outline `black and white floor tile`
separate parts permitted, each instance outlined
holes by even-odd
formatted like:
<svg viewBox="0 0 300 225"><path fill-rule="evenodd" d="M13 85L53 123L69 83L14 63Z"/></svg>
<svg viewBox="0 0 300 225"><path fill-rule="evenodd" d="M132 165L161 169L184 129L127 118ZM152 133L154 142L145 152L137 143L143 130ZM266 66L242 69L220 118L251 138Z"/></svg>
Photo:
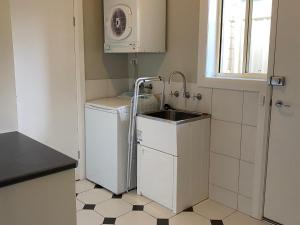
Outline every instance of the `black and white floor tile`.
<svg viewBox="0 0 300 225"><path fill-rule="evenodd" d="M121 195L115 195L98 185L96 185L86 180L76 181L76 191L77 225L100 225L104 224L127 225L268 225L268 223L256 220L249 217L234 210L224 206L211 200L207 200L176 215L169 210L150 200L142 196L138 196L135 190Z"/></svg>

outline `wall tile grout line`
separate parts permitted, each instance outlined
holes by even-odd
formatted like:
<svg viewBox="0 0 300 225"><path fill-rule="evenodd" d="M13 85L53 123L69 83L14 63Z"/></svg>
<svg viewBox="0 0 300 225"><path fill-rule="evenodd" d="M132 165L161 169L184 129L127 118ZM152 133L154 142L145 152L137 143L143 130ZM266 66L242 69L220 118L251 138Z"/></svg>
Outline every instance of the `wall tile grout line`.
<svg viewBox="0 0 300 225"><path fill-rule="evenodd" d="M214 183L209 183L214 186L222 189L235 194L238 194L238 192L231 190L227 188L226 188ZM217 201L216 199L215 201Z"/></svg>
<svg viewBox="0 0 300 225"><path fill-rule="evenodd" d="M211 126L212 124L212 118L210 121L210 131L209 148L209 158L208 179L208 195L209 199L211 197L210 192L210 187L211 179L210 175L211 167L211 148L212 132ZM211 102L210 106L211 116L212 116L214 112L213 111L212 100L213 102L214 89L212 89L211 92L211 97L210 102Z"/></svg>
<svg viewBox="0 0 300 225"><path fill-rule="evenodd" d="M212 116L211 120L212 119L213 120L220 121L226 123L230 123L243 126L247 126L255 128L256 128L258 127L250 124L249 124L241 122L242 123L238 122L232 121L220 119L218 118L216 118Z"/></svg>
<svg viewBox="0 0 300 225"><path fill-rule="evenodd" d="M238 180L238 184L237 191L238 189L237 195L238 193L237 198L237 209L239 209L239 200L238 196L240 192L240 187L241 171L241 163L242 151L242 147L243 131L243 126L241 126L241 130L240 145L240 156L239 163ZM242 108L242 124L244 121L244 112L245 96L245 91L243 91L243 95Z"/></svg>
<svg viewBox="0 0 300 225"><path fill-rule="evenodd" d="M210 183L210 185L212 185L218 188L220 188L229 192L233 193L237 195L243 196L245 198L250 199L248 200L252 199L252 198L243 194L229 189L221 186L217 184L213 183ZM217 201L217 202L219 201L215 200L213 201ZM228 206L226 207L230 207L230 208L232 207Z"/></svg>
<svg viewBox="0 0 300 225"><path fill-rule="evenodd" d="M226 157L233 159L239 160L239 161L247 163L252 165L256 165L254 164L256 163L252 162L238 158L233 156L227 155L226 154L217 152L213 150L209 151L214 154Z"/></svg>

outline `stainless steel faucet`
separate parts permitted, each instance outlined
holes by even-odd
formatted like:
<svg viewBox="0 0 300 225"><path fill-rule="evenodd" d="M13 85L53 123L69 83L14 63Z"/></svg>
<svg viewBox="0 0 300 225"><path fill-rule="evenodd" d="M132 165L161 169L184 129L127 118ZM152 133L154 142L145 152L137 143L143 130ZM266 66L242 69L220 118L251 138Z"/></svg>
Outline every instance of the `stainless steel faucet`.
<svg viewBox="0 0 300 225"><path fill-rule="evenodd" d="M186 78L184 74L182 72L178 71L176 71L172 72L169 76L169 85L171 82L171 80L173 76L178 74L179 75L182 77L183 81L183 97L188 98L190 98L190 94L187 90L186 86L187 86Z"/></svg>

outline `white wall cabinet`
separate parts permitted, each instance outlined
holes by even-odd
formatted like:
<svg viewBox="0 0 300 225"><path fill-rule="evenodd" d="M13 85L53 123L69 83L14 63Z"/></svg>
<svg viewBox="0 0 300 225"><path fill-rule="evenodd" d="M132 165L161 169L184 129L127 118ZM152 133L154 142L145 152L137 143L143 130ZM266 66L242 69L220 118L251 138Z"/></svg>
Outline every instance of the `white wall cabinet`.
<svg viewBox="0 0 300 225"><path fill-rule="evenodd" d="M138 179L137 177L138 194L145 196L172 210L173 212L178 213L208 198L209 151L210 131L210 119L208 118L183 124L179 124L146 118L144 117L138 117L137 121L138 137L139 143L137 157L137 166Z"/></svg>

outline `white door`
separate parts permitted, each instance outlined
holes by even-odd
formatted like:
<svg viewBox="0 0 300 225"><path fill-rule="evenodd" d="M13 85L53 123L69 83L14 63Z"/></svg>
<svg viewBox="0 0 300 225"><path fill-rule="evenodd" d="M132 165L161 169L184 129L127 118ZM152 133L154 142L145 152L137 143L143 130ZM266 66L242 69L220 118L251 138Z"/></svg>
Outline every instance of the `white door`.
<svg viewBox="0 0 300 225"><path fill-rule="evenodd" d="M286 87L274 87L273 93L269 147L266 190L265 201L265 217L285 225L296 225L300 224L300 21L300 13L299 15L300 4L300 0L281 0L279 4L276 46L274 75L286 76L287 82Z"/></svg>
<svg viewBox="0 0 300 225"><path fill-rule="evenodd" d="M74 11L74 7L73 0L10 0L13 40L16 80L17 98L19 131L77 160L78 142L78 114L75 51L75 37L73 21Z"/></svg>

